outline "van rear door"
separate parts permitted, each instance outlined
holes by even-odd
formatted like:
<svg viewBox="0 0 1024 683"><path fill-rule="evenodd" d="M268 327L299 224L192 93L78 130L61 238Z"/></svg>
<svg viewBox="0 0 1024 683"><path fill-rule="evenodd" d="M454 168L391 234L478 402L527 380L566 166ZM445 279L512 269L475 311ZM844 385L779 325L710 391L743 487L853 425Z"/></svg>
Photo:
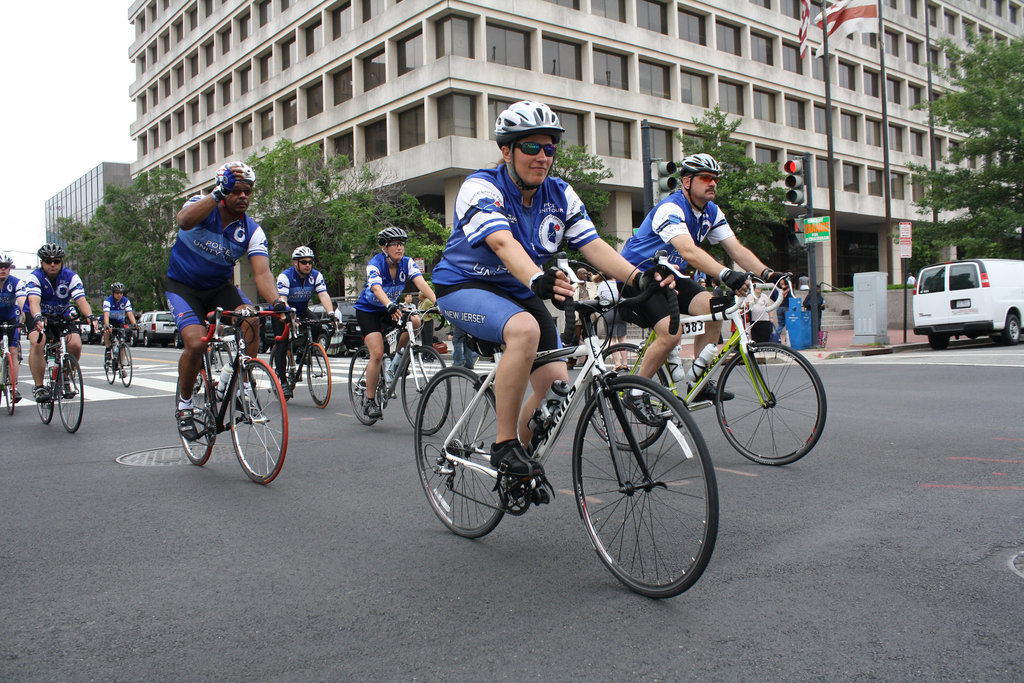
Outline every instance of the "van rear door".
<svg viewBox="0 0 1024 683"><path fill-rule="evenodd" d="M946 281L947 265L943 264L922 269L917 280L917 293L913 298L914 323L915 327L925 326L929 327L944 324L950 321L950 310L948 302Z"/></svg>
<svg viewBox="0 0 1024 683"><path fill-rule="evenodd" d="M987 298L982 296L978 262L959 262L950 264L948 274L950 318L953 322L966 318L975 321L981 317L988 318L988 303Z"/></svg>

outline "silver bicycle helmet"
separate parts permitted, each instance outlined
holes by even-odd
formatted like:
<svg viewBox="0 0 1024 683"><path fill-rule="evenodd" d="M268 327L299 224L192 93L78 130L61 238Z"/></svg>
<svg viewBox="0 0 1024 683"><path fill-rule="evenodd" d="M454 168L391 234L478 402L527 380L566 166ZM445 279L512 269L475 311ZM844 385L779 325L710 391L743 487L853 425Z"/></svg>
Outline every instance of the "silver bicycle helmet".
<svg viewBox="0 0 1024 683"><path fill-rule="evenodd" d="M302 258L314 258L314 253L312 249L307 246L298 246L292 253L291 259L296 260Z"/></svg>
<svg viewBox="0 0 1024 683"><path fill-rule="evenodd" d="M39 248L37 254L40 259L63 259L65 256L65 251L63 247L56 243L46 243Z"/></svg>
<svg viewBox="0 0 1024 683"><path fill-rule="evenodd" d="M497 116L494 132L498 146L502 147L510 145L519 139L534 134L547 134L552 136L554 142L558 144L565 129L561 126L558 116L545 104L538 102L525 100L514 103Z"/></svg>
<svg viewBox="0 0 1024 683"><path fill-rule="evenodd" d="M256 175L254 170L247 164L240 162L228 162L218 169L216 176L216 181L219 186L224 174L230 166L236 166L240 168L232 172L235 177L236 182L243 182L255 187L256 181Z"/></svg>
<svg viewBox="0 0 1024 683"><path fill-rule="evenodd" d="M13 258L8 254L4 252L0 252L0 266L5 266L12 267L14 263Z"/></svg>
<svg viewBox="0 0 1024 683"><path fill-rule="evenodd" d="M111 289L113 293L119 293L117 292L123 293L125 290L125 285L120 282L116 282L111 285Z"/></svg>
<svg viewBox="0 0 1024 683"><path fill-rule="evenodd" d="M680 174L682 176L705 172L717 175L721 174L721 167L717 161L709 154L705 153L698 153L686 156L681 165Z"/></svg>
<svg viewBox="0 0 1024 683"><path fill-rule="evenodd" d="M378 245L383 246L393 241L399 240L403 242L408 241L408 233L403 229L396 226L389 226L379 232L377 236Z"/></svg>

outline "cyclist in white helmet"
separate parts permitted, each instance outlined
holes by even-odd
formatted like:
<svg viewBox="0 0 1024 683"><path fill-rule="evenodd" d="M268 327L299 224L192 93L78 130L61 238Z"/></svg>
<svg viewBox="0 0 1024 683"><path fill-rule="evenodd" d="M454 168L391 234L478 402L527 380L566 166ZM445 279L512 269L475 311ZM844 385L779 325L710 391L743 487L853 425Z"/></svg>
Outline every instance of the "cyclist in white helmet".
<svg viewBox="0 0 1024 683"><path fill-rule="evenodd" d="M22 317L22 309L25 303L25 292L24 283L10 273L14 265L14 259L8 254L0 252L0 323L15 325L20 324ZM7 332L9 346L17 361L14 366L13 378L14 386L14 400L16 404L22 398L17 386L19 365L21 360L20 337L20 329L16 328Z"/></svg>
<svg viewBox="0 0 1024 683"><path fill-rule="evenodd" d="M710 154L700 153L687 156L682 163L680 188L664 199L651 210L635 233L623 246L622 255L633 264L642 264L660 250L666 250L673 265L681 272L688 264L741 294L746 294L746 281L752 272L765 281L775 282L787 278L790 274L771 270L739 241L718 206L714 202L722 168ZM680 340L681 331L673 336L668 333L669 324L667 304L660 297L653 297L626 316L643 327L653 327L658 336L644 357L639 374L650 378L665 361ZM677 283L680 311L702 316L710 312L711 294L694 280L686 279ZM705 239L714 244L720 244L732 260L747 272L732 270L719 263L699 245ZM707 344L718 342L721 330L721 321L705 323L705 332L694 339L694 352L699 353ZM715 395L716 387L709 380L699 398L711 400ZM623 297L633 296L638 292L627 285L622 288ZM731 392L723 392L724 400L732 397Z"/></svg>
<svg viewBox="0 0 1024 683"><path fill-rule="evenodd" d="M503 161L497 168L479 170L466 178L455 201L455 224L441 260L431 273L442 314L453 324L477 338L505 345L495 380L497 439L491 446L491 464L504 473L517 476L538 476L544 473L539 464L529 458L523 445L531 440L528 421L553 381L568 378L565 361L544 363L531 372L536 352L562 346L556 325L541 299L563 300L574 295L574 288L562 270L540 267L565 247L580 250L596 268L621 281L631 281L640 274L599 236L579 196L567 182L549 176L563 129L556 114L544 103L523 101L512 104L497 117L494 133ZM527 386L531 384L534 392L524 404Z"/></svg>

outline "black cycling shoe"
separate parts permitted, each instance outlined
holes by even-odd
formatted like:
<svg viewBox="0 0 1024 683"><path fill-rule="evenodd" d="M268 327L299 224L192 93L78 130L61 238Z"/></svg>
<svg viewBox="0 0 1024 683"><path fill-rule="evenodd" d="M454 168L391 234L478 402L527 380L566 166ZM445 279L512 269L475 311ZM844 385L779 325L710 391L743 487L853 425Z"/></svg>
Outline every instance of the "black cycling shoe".
<svg viewBox="0 0 1024 683"><path fill-rule="evenodd" d="M51 397L48 388L44 386L36 386L33 390L33 397L36 403L46 403L51 401Z"/></svg>
<svg viewBox="0 0 1024 683"><path fill-rule="evenodd" d="M493 443L491 447L491 465L501 474L524 477L536 477L544 475L544 471L540 464L528 458L524 448L517 438L500 443Z"/></svg>
<svg viewBox="0 0 1024 683"><path fill-rule="evenodd" d="M664 421L664 417L655 408L651 403L649 394L645 393L638 395L633 394L628 389L623 397L623 404L644 424L650 426L660 426Z"/></svg>
<svg viewBox="0 0 1024 683"><path fill-rule="evenodd" d="M194 441L198 439L200 435L196 427L194 416L194 412L192 408L176 410L176 415L178 430L180 435L187 440Z"/></svg>
<svg viewBox="0 0 1024 683"><path fill-rule="evenodd" d="M694 397L693 401L709 401L718 402L717 390L717 386L714 381L709 380L698 394ZM735 394L727 390L723 390L721 396L721 401L727 401L734 398Z"/></svg>
<svg viewBox="0 0 1024 683"><path fill-rule="evenodd" d="M18 403L22 400L22 396L18 389L15 388L13 392L14 399L14 403Z"/></svg>
<svg viewBox="0 0 1024 683"><path fill-rule="evenodd" d="M380 407L374 399L364 399L364 413L367 418L374 420L382 419L382 412Z"/></svg>
<svg viewBox="0 0 1024 683"><path fill-rule="evenodd" d="M294 397L292 388L291 388L290 384L286 384L282 382L282 389L283 395L286 401L291 399Z"/></svg>

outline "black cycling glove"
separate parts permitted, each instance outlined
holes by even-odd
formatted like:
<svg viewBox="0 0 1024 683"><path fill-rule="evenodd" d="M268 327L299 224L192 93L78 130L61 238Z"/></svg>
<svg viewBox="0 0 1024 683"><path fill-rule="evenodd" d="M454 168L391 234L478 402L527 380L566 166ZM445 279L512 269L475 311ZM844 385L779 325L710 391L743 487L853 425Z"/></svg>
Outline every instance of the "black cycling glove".
<svg viewBox="0 0 1024 683"><path fill-rule="evenodd" d="M554 295L554 287L557 277L558 269L551 267L544 271L536 274L531 278L530 285L531 291L537 296L542 299L553 299Z"/></svg>
<svg viewBox="0 0 1024 683"><path fill-rule="evenodd" d="M644 290L651 286L658 286L659 280L655 276L660 274L662 281L673 274L672 270L668 267L664 265L658 264L646 270L634 279L634 286L639 290Z"/></svg>
<svg viewBox="0 0 1024 683"><path fill-rule="evenodd" d="M387 306L387 311L388 315L393 316L395 312L399 311L399 306L396 302L392 302Z"/></svg>
<svg viewBox="0 0 1024 683"><path fill-rule="evenodd" d="M735 291L741 289L752 275L751 273L742 271L736 271L729 269L724 269L719 276L719 281L727 287Z"/></svg>
<svg viewBox="0 0 1024 683"><path fill-rule="evenodd" d="M761 280L774 284L784 279L792 279L792 273L786 272L775 271L769 268L765 268L761 274Z"/></svg>
<svg viewBox="0 0 1024 683"><path fill-rule="evenodd" d="M273 305L273 311L279 313L285 312L288 308L288 304L283 301L276 301Z"/></svg>

